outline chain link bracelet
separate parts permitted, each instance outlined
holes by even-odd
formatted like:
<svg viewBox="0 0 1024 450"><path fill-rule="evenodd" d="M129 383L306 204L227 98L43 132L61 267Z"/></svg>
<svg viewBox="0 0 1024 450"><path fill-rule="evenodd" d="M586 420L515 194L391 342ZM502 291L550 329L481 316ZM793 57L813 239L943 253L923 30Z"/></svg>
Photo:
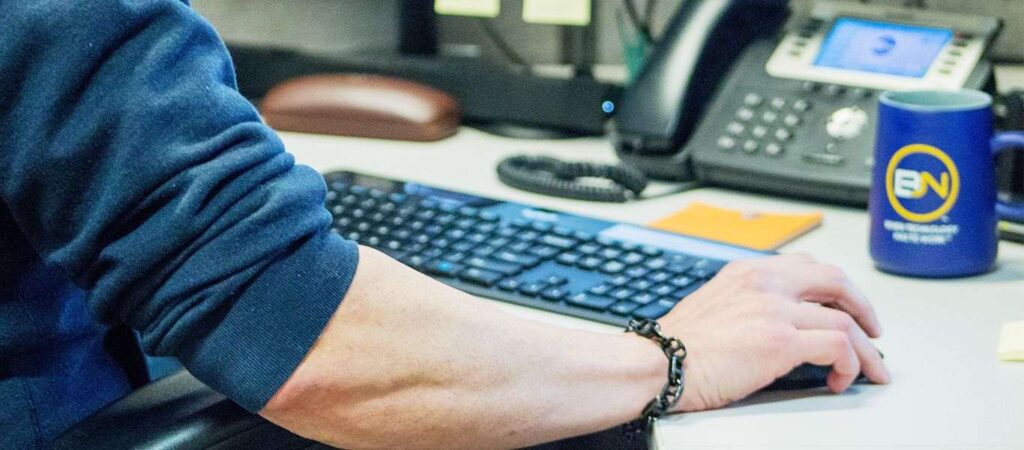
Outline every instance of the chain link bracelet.
<svg viewBox="0 0 1024 450"><path fill-rule="evenodd" d="M647 319L632 319L624 332L632 332L642 337L650 339L657 343L669 360L668 371L668 381L659 394L646 405L638 421L627 424L627 432L634 433L647 432L656 420L667 414L670 409L677 405L682 396L684 388L683 384L684 376L683 362L687 355L686 346L676 337L667 337L661 333L661 327L656 321Z"/></svg>

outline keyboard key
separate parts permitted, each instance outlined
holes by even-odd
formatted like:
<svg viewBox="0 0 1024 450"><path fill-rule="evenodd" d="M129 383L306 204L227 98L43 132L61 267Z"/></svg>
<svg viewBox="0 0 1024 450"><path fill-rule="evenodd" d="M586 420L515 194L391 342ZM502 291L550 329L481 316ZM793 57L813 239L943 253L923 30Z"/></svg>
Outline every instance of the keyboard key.
<svg viewBox="0 0 1024 450"><path fill-rule="evenodd" d="M688 287L693 284L697 279L690 277L683 276L685 277L678 277L672 280L671 279L671 284L679 288L684 288Z"/></svg>
<svg viewBox="0 0 1024 450"><path fill-rule="evenodd" d="M655 247L649 246L645 246L641 248L641 252L646 255L652 257L657 257L661 255L663 251Z"/></svg>
<svg viewBox="0 0 1024 450"><path fill-rule="evenodd" d="M632 301L639 304L644 305L648 304L656 300L659 297L646 292L638 294L631 298Z"/></svg>
<svg viewBox="0 0 1024 450"><path fill-rule="evenodd" d="M577 264L582 256L578 253L569 252L559 255L556 261L564 265L571 266Z"/></svg>
<svg viewBox="0 0 1024 450"><path fill-rule="evenodd" d="M692 263L687 263L672 263L666 267L666 271L676 275L682 275L687 273L693 265Z"/></svg>
<svg viewBox="0 0 1024 450"><path fill-rule="evenodd" d="M413 255L400 259L402 263L410 267L418 270L422 268L425 263L426 265L427 259L420 255Z"/></svg>
<svg viewBox="0 0 1024 450"><path fill-rule="evenodd" d="M531 228L539 232L546 233L552 229L552 224L545 222L535 221L530 224Z"/></svg>
<svg viewBox="0 0 1024 450"><path fill-rule="evenodd" d="M603 311L616 302L614 299L587 293L579 293L568 298L567 302L574 305L596 310Z"/></svg>
<svg viewBox="0 0 1024 450"><path fill-rule="evenodd" d="M477 268L469 268L459 273L459 278L468 282L481 285L488 287L492 286L504 276L500 273Z"/></svg>
<svg viewBox="0 0 1024 450"><path fill-rule="evenodd" d="M606 248L601 250L599 254L602 257L608 259L613 259L621 255L622 251L618 249L614 248Z"/></svg>
<svg viewBox="0 0 1024 450"><path fill-rule="evenodd" d="M565 297L567 293L564 289L555 287L544 290L541 294L542 298L552 301L558 301Z"/></svg>
<svg viewBox="0 0 1024 450"><path fill-rule="evenodd" d="M613 286L608 284L603 283L593 287L588 290L588 292L595 295L602 296L608 294L613 288Z"/></svg>
<svg viewBox="0 0 1024 450"><path fill-rule="evenodd" d="M600 251L601 247L595 244L583 244L575 250L584 255L592 255Z"/></svg>
<svg viewBox="0 0 1024 450"><path fill-rule="evenodd" d="M588 270L594 270L601 266L605 261L601 258L590 256L592 257L586 257L580 260L578 267Z"/></svg>
<svg viewBox="0 0 1024 450"><path fill-rule="evenodd" d="M547 259L555 256L560 252L557 248L548 246L540 246L536 247L533 247L528 250L528 252L543 259Z"/></svg>
<svg viewBox="0 0 1024 450"><path fill-rule="evenodd" d="M625 274L631 277L636 278L640 278L644 276L649 273L649 270L641 266L636 267L631 267L625 271Z"/></svg>
<svg viewBox="0 0 1024 450"><path fill-rule="evenodd" d="M674 293L674 297L681 300L693 293L703 286L703 283L695 283L687 287L679 290Z"/></svg>
<svg viewBox="0 0 1024 450"><path fill-rule="evenodd" d="M609 283L614 286L619 287L623 286L627 284L631 281L631 277L624 275L619 275L609 280Z"/></svg>
<svg viewBox="0 0 1024 450"><path fill-rule="evenodd" d="M630 252L620 257L620 261L628 265L635 265L640 263L647 258L642 254L634 252Z"/></svg>
<svg viewBox="0 0 1024 450"><path fill-rule="evenodd" d="M666 272L653 272L648 275L647 279L655 283L662 283L667 281L673 278L673 274Z"/></svg>
<svg viewBox="0 0 1024 450"><path fill-rule="evenodd" d="M573 237L573 230L567 227L563 226L555 226L552 230L553 233L559 236L566 237Z"/></svg>
<svg viewBox="0 0 1024 450"><path fill-rule="evenodd" d="M610 274L615 274L623 271L627 267L620 262L616 261L609 261L601 266L601 271Z"/></svg>
<svg viewBox="0 0 1024 450"><path fill-rule="evenodd" d="M568 283L568 280L564 277L556 275L551 275L545 278L544 278L543 282L553 286L560 286Z"/></svg>
<svg viewBox="0 0 1024 450"><path fill-rule="evenodd" d="M663 284L655 287L650 291L659 296L669 296L673 294L676 289L674 286L667 284Z"/></svg>
<svg viewBox="0 0 1024 450"><path fill-rule="evenodd" d="M674 303L665 301L659 301L647 305L634 311L633 315L640 318L651 319L656 319L668 313L675 305Z"/></svg>
<svg viewBox="0 0 1024 450"><path fill-rule="evenodd" d="M498 249L490 245L485 245L477 248L472 251L475 255L483 257L488 257L494 253Z"/></svg>
<svg viewBox="0 0 1024 450"><path fill-rule="evenodd" d="M515 264L479 257L471 257L461 262L468 266L483 269L494 272L500 273L507 276L516 275L522 271L522 266Z"/></svg>
<svg viewBox="0 0 1024 450"><path fill-rule="evenodd" d="M426 273L435 275L452 277L460 271L462 270L463 266L446 260L435 260L423 266Z"/></svg>
<svg viewBox="0 0 1024 450"><path fill-rule="evenodd" d="M610 296L618 300L625 300L629 299L635 295L635 293L633 290L626 288L619 288L612 292L611 292Z"/></svg>
<svg viewBox="0 0 1024 450"><path fill-rule="evenodd" d="M563 250L571 248L576 244L574 240L549 234L540 237L537 242L553 247Z"/></svg>
<svg viewBox="0 0 1024 450"><path fill-rule="evenodd" d="M423 255L428 258L434 259L435 258L441 258L445 253L442 249L432 248L423 252Z"/></svg>
<svg viewBox="0 0 1024 450"><path fill-rule="evenodd" d="M478 215L480 219L487 222L497 222L501 219L498 215L492 212L482 212Z"/></svg>
<svg viewBox="0 0 1024 450"><path fill-rule="evenodd" d="M541 282L525 283L519 287L519 292L525 295L535 296L547 288L546 284Z"/></svg>
<svg viewBox="0 0 1024 450"><path fill-rule="evenodd" d="M623 316L627 316L639 307L641 306L639 304L628 301L624 301L613 304L609 309L610 312Z"/></svg>
<svg viewBox="0 0 1024 450"><path fill-rule="evenodd" d="M704 279L709 279L717 274L717 269L705 268L699 268L695 267L688 270L687 274L693 277Z"/></svg>
<svg viewBox="0 0 1024 450"><path fill-rule="evenodd" d="M532 267L536 265L540 262L540 258L532 255L511 252L509 251L500 251L492 255L493 258L504 262L516 264L526 267Z"/></svg>
<svg viewBox="0 0 1024 450"><path fill-rule="evenodd" d="M502 227L497 230L498 236L506 238L510 238L515 236L519 233L518 229L511 227Z"/></svg>
<svg viewBox="0 0 1024 450"><path fill-rule="evenodd" d="M517 242L510 245L506 248L509 251L516 253L524 253L530 249L531 245L529 242Z"/></svg>
<svg viewBox="0 0 1024 450"><path fill-rule="evenodd" d="M635 290L640 291L645 291L649 289L655 285L651 282L643 279L639 279L630 283L629 287Z"/></svg>
<svg viewBox="0 0 1024 450"><path fill-rule="evenodd" d="M468 252L472 250L477 245L473 243L466 241L460 241L451 246L451 250L459 252Z"/></svg>
<svg viewBox="0 0 1024 450"><path fill-rule="evenodd" d="M507 291L516 291L522 284L520 280L513 278L508 278L498 283L498 288Z"/></svg>
<svg viewBox="0 0 1024 450"><path fill-rule="evenodd" d="M577 231L573 233L573 237L579 241L584 242L589 242L594 240L594 235L591 233L583 231Z"/></svg>

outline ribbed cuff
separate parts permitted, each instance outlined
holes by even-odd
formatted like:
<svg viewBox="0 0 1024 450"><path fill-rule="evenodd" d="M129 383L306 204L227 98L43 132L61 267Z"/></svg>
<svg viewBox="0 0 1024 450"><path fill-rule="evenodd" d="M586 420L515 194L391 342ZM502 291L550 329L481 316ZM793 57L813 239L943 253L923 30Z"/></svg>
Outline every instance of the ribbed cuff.
<svg viewBox="0 0 1024 450"><path fill-rule="evenodd" d="M358 261L358 249L355 244L325 232L312 238L283 258L270 265L249 285L224 318L198 346L189 366L193 374L212 388L224 394L248 410L255 412L261 410L302 361L340 304L353 279Z"/></svg>

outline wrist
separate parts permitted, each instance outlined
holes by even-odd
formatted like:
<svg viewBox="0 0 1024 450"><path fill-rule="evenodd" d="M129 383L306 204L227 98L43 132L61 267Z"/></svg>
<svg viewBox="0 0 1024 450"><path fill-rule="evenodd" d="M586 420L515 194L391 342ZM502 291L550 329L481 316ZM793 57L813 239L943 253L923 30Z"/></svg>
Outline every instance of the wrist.
<svg viewBox="0 0 1024 450"><path fill-rule="evenodd" d="M635 390L636 396L632 401L630 421L638 418L646 405L657 396L665 384L668 367L668 362L658 345L652 341L633 334L623 334L616 337L630 357L621 359L623 363L628 365L633 369L632 380Z"/></svg>

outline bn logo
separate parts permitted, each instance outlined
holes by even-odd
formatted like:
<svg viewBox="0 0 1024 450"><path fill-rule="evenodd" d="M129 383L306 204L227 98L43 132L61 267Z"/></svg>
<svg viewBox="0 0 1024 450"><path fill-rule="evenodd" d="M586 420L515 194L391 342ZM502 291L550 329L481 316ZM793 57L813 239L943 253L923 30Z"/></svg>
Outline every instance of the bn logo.
<svg viewBox="0 0 1024 450"><path fill-rule="evenodd" d="M937 147L921 144L912 144L901 149L894 154L888 165L886 175L886 192L890 204L897 214L906 220L917 223L928 223L939 219L949 212L956 203L960 188L960 177L956 166L950 157Z"/></svg>

